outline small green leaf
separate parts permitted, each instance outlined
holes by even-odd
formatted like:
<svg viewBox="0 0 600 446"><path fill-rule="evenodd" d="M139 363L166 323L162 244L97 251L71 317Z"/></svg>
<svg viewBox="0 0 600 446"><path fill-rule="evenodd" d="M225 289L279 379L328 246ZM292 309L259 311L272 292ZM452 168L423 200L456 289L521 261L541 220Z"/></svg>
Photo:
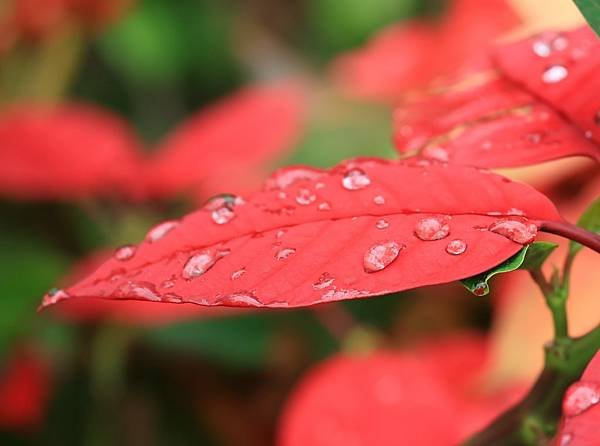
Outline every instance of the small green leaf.
<svg viewBox="0 0 600 446"><path fill-rule="evenodd" d="M585 229L596 233L600 233L600 198L596 198L592 203L586 210L580 218L577 225ZM583 246L576 242L571 241L569 248L569 256L573 257L581 250Z"/></svg>
<svg viewBox="0 0 600 446"><path fill-rule="evenodd" d="M593 30L600 36L600 0L573 0Z"/></svg>
<svg viewBox="0 0 600 446"><path fill-rule="evenodd" d="M469 278L461 280L461 283L471 292L477 296L486 296L490 292L488 281L494 276L498 274L509 272L519 269L525 260L526 254L529 248L529 244L517 253L502 263L487 271Z"/></svg>
<svg viewBox="0 0 600 446"><path fill-rule="evenodd" d="M529 246L524 259L523 264L519 267L522 269L533 270L540 269L541 267L550 255L558 246L557 244L549 242L535 242Z"/></svg>

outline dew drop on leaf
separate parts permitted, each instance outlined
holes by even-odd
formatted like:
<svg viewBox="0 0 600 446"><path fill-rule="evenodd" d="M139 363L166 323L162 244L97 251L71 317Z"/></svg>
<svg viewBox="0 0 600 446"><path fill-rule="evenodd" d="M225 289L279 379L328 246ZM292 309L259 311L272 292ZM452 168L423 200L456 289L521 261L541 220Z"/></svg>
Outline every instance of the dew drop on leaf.
<svg viewBox="0 0 600 446"><path fill-rule="evenodd" d="M535 54L540 57L547 58L545 57L551 56L550 55L552 51L550 44L544 40L540 39L533 42L532 49Z"/></svg>
<svg viewBox="0 0 600 446"><path fill-rule="evenodd" d="M561 436L559 445L562 446L568 446L571 442L573 438L573 435L570 433L565 433Z"/></svg>
<svg viewBox="0 0 600 446"><path fill-rule="evenodd" d="M243 276L246 272L246 269L243 267L231 273L231 280L236 280Z"/></svg>
<svg viewBox="0 0 600 446"><path fill-rule="evenodd" d="M175 286L176 282L176 281L173 277L172 279L168 279L162 282L161 285L162 288L169 289Z"/></svg>
<svg viewBox="0 0 600 446"><path fill-rule="evenodd" d="M389 222L385 219L381 218L383 219L379 219L376 223L376 228L379 229L385 229L389 227Z"/></svg>
<svg viewBox="0 0 600 446"><path fill-rule="evenodd" d="M371 181L365 172L362 169L354 168L347 171L344 175L342 182L343 187L348 190L357 190L362 189L370 185Z"/></svg>
<svg viewBox="0 0 600 446"><path fill-rule="evenodd" d="M207 272L219 259L228 254L229 251L208 249L193 255L188 259L183 268L182 275L185 279L193 279Z"/></svg>
<svg viewBox="0 0 600 446"><path fill-rule="evenodd" d="M433 216L429 217L421 218L417 223L414 230L415 235L420 239L426 241L440 240L448 236L450 232L449 217L445 216Z"/></svg>
<svg viewBox="0 0 600 446"><path fill-rule="evenodd" d="M488 226L488 230L492 232L503 236L511 240L516 243L523 244L523 245L532 243L535 239L537 234L537 226L533 223L524 218L514 217L512 218L507 218L498 220Z"/></svg>
<svg viewBox="0 0 600 446"><path fill-rule="evenodd" d="M173 303L182 303L183 301L182 297L173 293L168 293L163 296L163 300L166 302Z"/></svg>
<svg viewBox="0 0 600 446"><path fill-rule="evenodd" d="M136 250L136 246L131 244L129 245L125 245L120 247L116 249L114 255L115 259L122 261L125 261L131 259L135 254Z"/></svg>
<svg viewBox="0 0 600 446"><path fill-rule="evenodd" d="M373 245L365 252L363 260L364 269L368 274L382 270L392 263L398 256L398 255L405 246L393 241L382 241L384 242L379 242Z"/></svg>
<svg viewBox="0 0 600 446"><path fill-rule="evenodd" d="M122 298L141 298L146 300L158 302L161 301L161 297L157 292L155 287L152 283L146 282L127 282L120 286L115 292L115 296Z"/></svg>
<svg viewBox="0 0 600 446"><path fill-rule="evenodd" d="M423 149L422 154L426 158L438 161L445 162L449 161L449 156L448 152L444 148L437 146L428 146Z"/></svg>
<svg viewBox="0 0 600 446"><path fill-rule="evenodd" d="M167 235L171 231L179 225L179 221L172 220L170 221L166 221L159 224L150 229L146 236L146 240L151 243L155 242L161 239Z"/></svg>
<svg viewBox="0 0 600 446"><path fill-rule="evenodd" d="M291 256L291 255L295 254L296 250L297 249L291 248L283 248L279 250L278 250L274 257L278 260L284 260Z"/></svg>
<svg viewBox="0 0 600 446"><path fill-rule="evenodd" d="M377 195L373 198L373 202L377 205L384 205L385 203L385 198L381 195Z"/></svg>
<svg viewBox="0 0 600 446"><path fill-rule="evenodd" d="M329 202L325 201L318 204L317 208L320 211L329 211L331 210L331 206Z"/></svg>
<svg viewBox="0 0 600 446"><path fill-rule="evenodd" d="M568 70L565 66L561 65L552 65L545 70L542 75L542 81L548 84L552 84L560 82L565 79L568 75Z"/></svg>
<svg viewBox="0 0 600 446"><path fill-rule="evenodd" d="M321 290L326 288L332 285L335 280L329 273L325 272L324 272L312 286L314 290Z"/></svg>
<svg viewBox="0 0 600 446"><path fill-rule="evenodd" d="M467 243L464 241L460 239L454 239L449 242L446 247L446 252L452 255L458 255L462 254L466 251L467 247Z"/></svg>
<svg viewBox="0 0 600 446"><path fill-rule="evenodd" d="M600 383L580 381L571 386L567 391L563 403L563 412L565 416L570 417L577 416L600 402Z"/></svg>
<svg viewBox="0 0 600 446"><path fill-rule="evenodd" d="M70 297L68 293L61 289L57 288L51 288L44 297L42 303L42 307L53 305L57 303Z"/></svg>
<svg viewBox="0 0 600 446"><path fill-rule="evenodd" d="M262 306L262 304L255 295L251 292L237 292L218 298L217 300L219 303L232 305L235 306L244 306L253 307Z"/></svg>
<svg viewBox="0 0 600 446"><path fill-rule="evenodd" d="M475 286L472 291L474 295L479 296L483 296L487 294L488 290L488 285L484 282L480 282L475 285Z"/></svg>
<svg viewBox="0 0 600 446"><path fill-rule="evenodd" d="M300 188L297 192L295 200L298 204L304 206L309 205L315 201L316 200L316 196L310 189L306 188Z"/></svg>
<svg viewBox="0 0 600 446"><path fill-rule="evenodd" d="M225 224L232 220L236 215L234 211L234 207L245 203L241 197L229 194L221 194L210 199L205 207L209 212L210 210L213 222L220 225Z"/></svg>

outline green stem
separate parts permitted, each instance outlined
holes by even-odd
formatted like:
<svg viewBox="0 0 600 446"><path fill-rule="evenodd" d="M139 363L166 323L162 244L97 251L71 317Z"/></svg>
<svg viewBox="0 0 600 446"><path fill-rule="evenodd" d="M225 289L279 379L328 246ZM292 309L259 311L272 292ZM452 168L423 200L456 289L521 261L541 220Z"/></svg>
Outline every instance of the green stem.
<svg viewBox="0 0 600 446"><path fill-rule="evenodd" d="M476 434L466 441L464 445L473 446L486 445L527 446L543 444L547 444L555 433L557 424L561 414L562 397L569 386L580 377L582 372L600 347L600 325L580 338L558 340L547 346L545 350L545 367L527 396L511 409L500 416L482 431Z"/></svg>
<svg viewBox="0 0 600 446"><path fill-rule="evenodd" d="M566 304L568 296L568 288L557 284L552 284L548 282L540 269L530 271L531 276L543 293L546 303L551 312L553 321L554 333L554 340L568 339L568 325L566 308Z"/></svg>

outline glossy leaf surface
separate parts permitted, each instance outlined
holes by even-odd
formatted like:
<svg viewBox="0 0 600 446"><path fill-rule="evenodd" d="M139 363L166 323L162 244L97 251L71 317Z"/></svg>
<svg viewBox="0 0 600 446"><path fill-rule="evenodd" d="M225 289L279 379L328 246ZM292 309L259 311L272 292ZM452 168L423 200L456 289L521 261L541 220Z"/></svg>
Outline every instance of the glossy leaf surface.
<svg viewBox="0 0 600 446"><path fill-rule="evenodd" d="M588 27L566 33L543 33L515 44L500 47L478 72L462 77L456 77L442 86L437 86L434 94L422 96L397 111L395 115L395 143L400 152L419 151L422 156L455 163L488 167L511 167L529 165L569 156L585 156L600 160L599 136L600 82L596 74L600 66L600 42Z"/></svg>
<svg viewBox="0 0 600 446"><path fill-rule="evenodd" d="M563 417L557 439L557 444L573 446L592 446L598 444L598 428L600 424L600 352L598 352L585 370L580 380L572 385L565 394L563 402Z"/></svg>
<svg viewBox="0 0 600 446"><path fill-rule="evenodd" d="M284 408L278 436L280 446L312 445L317 446L344 445L389 445L408 444L417 446L458 444L472 433L485 425L512 402L519 392L507 390L485 394L477 384L483 373L486 356L486 343L478 337L464 335L431 342L409 352L378 351L359 356L339 355L330 359L313 369L302 379Z"/></svg>
<svg viewBox="0 0 600 446"><path fill-rule="evenodd" d="M165 222L149 231L145 241L138 246L118 253L89 277L69 289L46 295L44 306L72 297L94 297L172 302L188 302L205 305L288 307L304 306L330 301L378 295L426 285L450 282L482 272L507 259L533 240L539 220L559 220L560 216L550 201L532 188L491 173L472 168L414 161L389 162L377 159L350 160L328 171L299 167L280 170L266 184L266 190L245 200L239 197L217 196L203 208L178 221ZM514 228L527 229L527 239L518 238Z"/></svg>

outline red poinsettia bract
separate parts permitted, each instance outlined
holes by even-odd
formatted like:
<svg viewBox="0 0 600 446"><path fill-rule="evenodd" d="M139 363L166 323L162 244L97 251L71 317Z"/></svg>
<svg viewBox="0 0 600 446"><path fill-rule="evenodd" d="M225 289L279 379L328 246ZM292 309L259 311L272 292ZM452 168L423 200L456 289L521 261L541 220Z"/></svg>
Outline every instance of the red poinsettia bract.
<svg viewBox="0 0 600 446"><path fill-rule="evenodd" d="M440 340L431 341L409 352L378 351L366 354L339 355L329 359L312 370L298 385L284 408L278 435L278 446L310 445L317 446L364 446L375 445L382 446L403 444L420 446L456 444L481 428L517 400L523 390L521 386L490 392L483 391L482 378L484 377L487 351L486 341L475 335L457 335Z"/></svg>
<svg viewBox="0 0 600 446"><path fill-rule="evenodd" d="M70 200L111 194L134 198L170 198L175 194L189 192L204 197L225 181L235 189L244 189L250 182L259 182L252 173L290 148L299 136L303 117L303 104L298 86L289 84L249 87L194 115L173 131L153 157L145 155L132 129L119 117L91 105L65 104L55 106L23 105L8 108L0 112L0 195L8 198Z"/></svg>
<svg viewBox="0 0 600 446"><path fill-rule="evenodd" d="M598 444L598 431L600 424L600 350L594 357L582 375L581 379L572 385L565 394L563 402L563 416L557 439L557 445L582 446L594 446Z"/></svg>
<svg viewBox="0 0 600 446"><path fill-rule="evenodd" d="M473 63L473 57L482 52L493 39L518 23L518 18L504 0L490 0L483 2L479 0L455 0L450 3L449 10L439 23L432 20L412 21L391 26L377 35L364 47L340 56L333 64L334 77L349 94L363 97L387 100L398 100L410 89L421 87L436 77L449 71L466 67Z"/></svg>
<svg viewBox="0 0 600 446"><path fill-rule="evenodd" d="M217 196L203 208L179 220L167 221L151 229L142 244L117 251L113 257L87 278L64 291L51 292L44 300L45 307L67 298L86 297L145 300L160 302L189 302L203 305L293 307L382 294L433 284L450 282L479 273L500 263L534 240L542 220L562 221L553 204L544 196L528 186L480 169L412 160L393 162L376 159L358 159L345 162L330 170L297 167L280 170L267 181L265 190L246 199L228 195Z"/></svg>
<svg viewBox="0 0 600 446"><path fill-rule="evenodd" d="M482 70L469 76L454 78L450 84L411 102L395 112L395 143L401 153L417 151L424 157L455 163L485 167L512 167L529 165L569 156L587 156L600 161L600 76L600 40L588 26L569 32L546 32L516 43L499 47L490 58Z"/></svg>
<svg viewBox="0 0 600 446"><path fill-rule="evenodd" d="M24 349L16 352L13 356L9 357L3 371L0 375L0 428L9 429L32 429L38 427L43 420L44 410L49 394L50 379L48 365L32 350Z"/></svg>

